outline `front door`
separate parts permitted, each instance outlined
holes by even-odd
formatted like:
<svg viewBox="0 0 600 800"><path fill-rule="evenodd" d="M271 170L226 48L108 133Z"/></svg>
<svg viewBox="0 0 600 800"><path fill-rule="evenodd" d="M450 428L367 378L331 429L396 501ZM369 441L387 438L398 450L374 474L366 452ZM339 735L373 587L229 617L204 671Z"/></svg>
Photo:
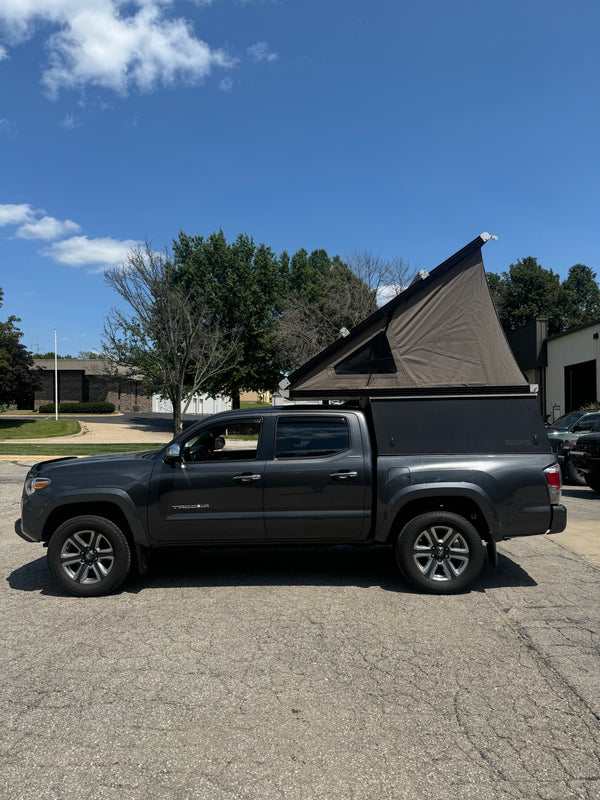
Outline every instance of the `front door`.
<svg viewBox="0 0 600 800"><path fill-rule="evenodd" d="M265 467L265 461L258 458L261 427L261 419L242 419L197 429L182 444L183 461L179 463L158 462L151 481L149 504L149 528L151 537L154 541L178 543L247 541L265 539L262 501Z"/></svg>

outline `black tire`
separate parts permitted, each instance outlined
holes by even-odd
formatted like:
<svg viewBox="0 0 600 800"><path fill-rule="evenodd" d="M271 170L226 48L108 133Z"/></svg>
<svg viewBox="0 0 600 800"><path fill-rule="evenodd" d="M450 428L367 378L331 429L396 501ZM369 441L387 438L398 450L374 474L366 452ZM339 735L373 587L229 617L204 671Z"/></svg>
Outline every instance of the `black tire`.
<svg viewBox="0 0 600 800"><path fill-rule="evenodd" d="M579 471L575 466L572 461L568 460L565 465L563 469L565 480L571 484L585 486L586 482L584 474Z"/></svg>
<svg viewBox="0 0 600 800"><path fill-rule="evenodd" d="M396 542L396 558L403 576L416 588L432 594L453 594L464 590L471 586L480 574L484 561L484 548L480 535L473 525L459 514L441 511L422 514L409 521L401 531Z"/></svg>
<svg viewBox="0 0 600 800"><path fill-rule="evenodd" d="M593 475L585 474L585 480L586 484L596 493L600 494L600 475L596 474L592 476Z"/></svg>
<svg viewBox="0 0 600 800"><path fill-rule="evenodd" d="M86 515L69 519L58 527L50 539L47 555L48 568L55 581L68 593L77 596L99 596L107 594L121 585L128 575L131 567L131 552L128 541L120 529L110 520L98 516Z"/></svg>

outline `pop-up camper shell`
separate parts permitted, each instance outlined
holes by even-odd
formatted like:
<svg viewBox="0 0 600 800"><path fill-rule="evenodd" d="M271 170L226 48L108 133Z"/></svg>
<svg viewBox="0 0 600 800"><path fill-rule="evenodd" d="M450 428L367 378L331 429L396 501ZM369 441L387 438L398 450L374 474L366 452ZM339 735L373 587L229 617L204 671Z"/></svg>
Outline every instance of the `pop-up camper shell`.
<svg viewBox="0 0 600 800"><path fill-rule="evenodd" d="M530 394L530 389L513 356L501 326L487 285L481 252L483 245L491 236L483 233L429 273L423 273L404 291L374 313L341 339L314 357L289 376L289 396L293 399L328 399L490 394L515 395Z"/></svg>

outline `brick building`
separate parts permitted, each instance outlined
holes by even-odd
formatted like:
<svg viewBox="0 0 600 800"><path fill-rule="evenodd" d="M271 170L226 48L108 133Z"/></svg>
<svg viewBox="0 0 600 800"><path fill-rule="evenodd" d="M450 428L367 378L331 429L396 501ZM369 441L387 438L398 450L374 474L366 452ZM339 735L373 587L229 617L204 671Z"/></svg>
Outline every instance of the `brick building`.
<svg viewBox="0 0 600 800"><path fill-rule="evenodd" d="M104 401L113 403L117 411L144 412L152 411L152 397L141 393L139 381L133 380L122 371L122 375L109 372L108 362L103 359L58 359L58 390L59 402L85 402ZM35 366L41 369L41 388L35 392L34 403L35 411L43 404L55 402L55 359L34 359Z"/></svg>

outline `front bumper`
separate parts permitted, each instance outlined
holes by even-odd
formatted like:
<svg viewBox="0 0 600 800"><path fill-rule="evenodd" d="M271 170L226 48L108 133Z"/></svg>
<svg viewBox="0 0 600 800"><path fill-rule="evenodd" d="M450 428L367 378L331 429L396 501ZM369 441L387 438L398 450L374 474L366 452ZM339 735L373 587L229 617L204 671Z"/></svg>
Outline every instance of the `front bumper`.
<svg viewBox="0 0 600 800"><path fill-rule="evenodd" d="M34 542L38 541L38 540L27 535L24 531L22 527L22 520L18 518L15 522L14 527L15 533L21 538L28 542Z"/></svg>

